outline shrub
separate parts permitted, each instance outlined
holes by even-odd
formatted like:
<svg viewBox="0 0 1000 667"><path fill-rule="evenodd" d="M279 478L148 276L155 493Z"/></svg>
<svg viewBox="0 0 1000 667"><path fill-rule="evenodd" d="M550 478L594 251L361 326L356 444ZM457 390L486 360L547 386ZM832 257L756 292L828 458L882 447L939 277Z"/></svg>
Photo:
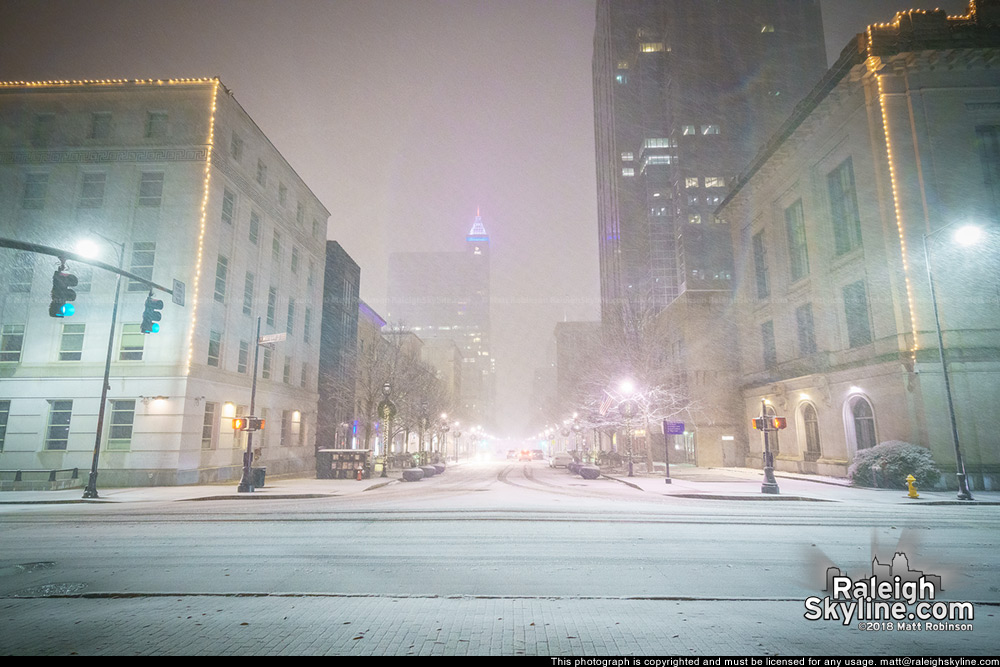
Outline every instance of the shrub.
<svg viewBox="0 0 1000 667"><path fill-rule="evenodd" d="M901 441L887 441L869 449L858 451L847 473L853 485L859 486L889 488L906 488L906 479L908 475L913 474L917 488L928 488L936 486L940 481L940 473L937 469L928 449ZM873 463L878 465L877 486L872 471Z"/></svg>

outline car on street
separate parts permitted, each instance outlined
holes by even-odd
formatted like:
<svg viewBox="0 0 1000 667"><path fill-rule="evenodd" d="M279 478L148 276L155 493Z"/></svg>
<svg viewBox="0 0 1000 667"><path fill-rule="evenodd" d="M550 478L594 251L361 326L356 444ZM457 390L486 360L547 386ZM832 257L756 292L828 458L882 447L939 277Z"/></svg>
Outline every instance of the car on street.
<svg viewBox="0 0 1000 667"><path fill-rule="evenodd" d="M569 454L565 452L557 452L549 460L549 466L554 468L561 467L566 467L574 461L573 457Z"/></svg>
<svg viewBox="0 0 1000 667"><path fill-rule="evenodd" d="M521 450L518 457L518 461L532 461L532 456L530 450Z"/></svg>
<svg viewBox="0 0 1000 667"><path fill-rule="evenodd" d="M545 458L543 450L537 449L531 451L532 459L535 460L542 460Z"/></svg>

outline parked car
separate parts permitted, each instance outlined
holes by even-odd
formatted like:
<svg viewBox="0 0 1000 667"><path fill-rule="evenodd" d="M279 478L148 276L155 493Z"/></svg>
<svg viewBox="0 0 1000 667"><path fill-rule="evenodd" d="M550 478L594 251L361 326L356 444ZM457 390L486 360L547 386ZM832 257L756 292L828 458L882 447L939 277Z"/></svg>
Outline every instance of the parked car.
<svg viewBox="0 0 1000 667"><path fill-rule="evenodd" d="M531 451L532 459L535 460L542 460L545 458L543 450L537 449Z"/></svg>
<svg viewBox="0 0 1000 667"><path fill-rule="evenodd" d="M568 467L574 460L572 456L565 452L557 452L549 459L549 466L554 468L561 467Z"/></svg>

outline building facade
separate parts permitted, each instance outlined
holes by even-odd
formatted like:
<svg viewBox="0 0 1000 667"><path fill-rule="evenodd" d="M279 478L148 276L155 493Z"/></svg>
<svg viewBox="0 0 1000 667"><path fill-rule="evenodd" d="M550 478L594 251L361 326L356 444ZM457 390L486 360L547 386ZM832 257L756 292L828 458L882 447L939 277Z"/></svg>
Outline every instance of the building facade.
<svg viewBox="0 0 1000 667"><path fill-rule="evenodd" d="M751 460L759 457L761 434L749 430L750 419L763 411L787 417L789 427L778 435L776 468L845 476L856 452L886 441L903 441L928 447L949 485L955 485L956 458L945 384L945 362L962 456L975 488L996 488L1000 472L1000 422L994 408L1000 400L1000 277L996 262L1000 160L1000 90L995 67L1000 58L1000 8L995 1L972 1L967 15L950 17L942 11L902 11L889 23L874 25L846 46L839 60L748 169L717 213L728 221L737 255L733 312L740 324L739 367L742 432ZM968 235L975 228L981 236L975 244ZM944 364L937 333L941 331Z"/></svg>
<svg viewBox="0 0 1000 667"><path fill-rule="evenodd" d="M390 257L389 268L387 320L394 325L415 332L423 341L447 340L455 343L464 355L460 384L461 393L455 402L456 414L466 421L484 424L492 423L495 399L495 363L491 353L490 284L490 240L479 214L465 239L465 247L463 251L393 253Z"/></svg>
<svg viewBox="0 0 1000 667"><path fill-rule="evenodd" d="M356 431L354 406L357 381L357 358L360 297L360 267L336 241L327 241L324 277L324 293L320 342L317 427L316 448L346 449L355 444L353 435Z"/></svg>
<svg viewBox="0 0 1000 667"><path fill-rule="evenodd" d="M2 249L5 276L0 291L0 412L4 423L0 468L89 469L96 444L101 448L99 485L179 484L240 478L246 433L232 430L231 417L249 413L252 371L259 362L255 412L266 419L266 427L253 438L258 463L272 473L313 470L320 324L328 212L218 79L185 80L87 81L0 84L0 237L72 250L84 236L100 251L97 259L167 287L177 280L184 284L184 306L165 298L159 333L145 335L139 332L148 286L123 279L115 330L109 330L116 286L114 274L86 264L69 262L66 270L79 278L74 316L54 319L47 312L54 257ZM110 340L110 388L102 441L96 442L101 385ZM268 348L255 345L258 317L262 334L285 333L286 339Z"/></svg>
<svg viewBox="0 0 1000 667"><path fill-rule="evenodd" d="M603 319L607 322L622 299L637 300L663 308L687 289L728 291L732 284L732 252L729 232L712 214L727 192L732 180L826 68L819 0L743 0L739 3L696 0L598 0L593 60L600 272Z"/></svg>

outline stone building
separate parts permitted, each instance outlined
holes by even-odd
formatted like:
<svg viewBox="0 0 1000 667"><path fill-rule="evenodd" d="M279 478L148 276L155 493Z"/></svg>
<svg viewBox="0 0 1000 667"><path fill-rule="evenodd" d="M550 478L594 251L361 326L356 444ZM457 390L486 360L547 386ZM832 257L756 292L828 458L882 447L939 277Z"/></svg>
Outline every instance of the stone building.
<svg viewBox="0 0 1000 667"><path fill-rule="evenodd" d="M90 469L95 444L100 446L100 485L180 484L240 478L246 434L232 429L231 417L248 413L256 350L260 352L255 412L267 422L252 442L269 474L313 470L320 324L328 212L219 79L20 82L0 84L0 237L73 251L84 237L99 251L96 259L165 286L184 283L183 306L165 296L159 332L145 335L139 331L148 286L123 279L115 329L110 328L116 285L115 274L72 260L65 269L79 278L74 316L54 319L47 310L55 258L0 248L3 278L0 282L0 422L0 468ZM102 441L96 439L103 370L110 353L110 387ZM258 317L262 334L286 334L285 340L259 349L255 343Z"/></svg>

